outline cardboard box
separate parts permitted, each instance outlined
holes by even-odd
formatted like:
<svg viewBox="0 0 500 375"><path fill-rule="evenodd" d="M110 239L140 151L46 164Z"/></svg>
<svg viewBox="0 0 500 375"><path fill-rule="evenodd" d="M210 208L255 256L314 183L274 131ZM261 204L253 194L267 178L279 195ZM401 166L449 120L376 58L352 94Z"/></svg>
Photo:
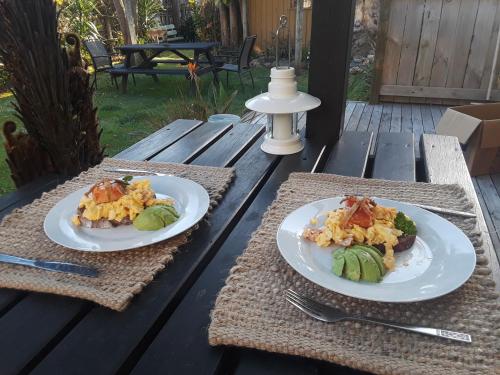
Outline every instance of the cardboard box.
<svg viewBox="0 0 500 375"><path fill-rule="evenodd" d="M500 103L469 105L450 108L445 112L437 126L436 130L437 134L457 136L461 144L466 145L465 154L466 162L471 176L496 173L500 173Z"/></svg>

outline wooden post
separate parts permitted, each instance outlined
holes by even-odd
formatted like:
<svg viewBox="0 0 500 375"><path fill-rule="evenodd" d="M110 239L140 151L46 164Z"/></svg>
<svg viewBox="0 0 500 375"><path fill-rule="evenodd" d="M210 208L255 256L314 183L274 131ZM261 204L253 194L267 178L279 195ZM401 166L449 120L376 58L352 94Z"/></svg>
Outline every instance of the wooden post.
<svg viewBox="0 0 500 375"><path fill-rule="evenodd" d="M339 138L343 124L346 98L355 6L355 0L338 0L332 1L322 0L313 2L312 13L312 24L310 48L309 93L321 99L321 106L307 114L307 124L306 135L313 142L319 142L323 144L334 144Z"/></svg>
<svg viewBox="0 0 500 375"><path fill-rule="evenodd" d="M243 39L247 38L248 36L248 9L247 0L241 0L240 8L241 8L242 31L243 35Z"/></svg>
<svg viewBox="0 0 500 375"><path fill-rule="evenodd" d="M304 0L296 0L296 14L295 37L295 52L294 59L295 63L294 66L298 74L300 72L302 63L302 51L303 29L304 8L303 6Z"/></svg>
<svg viewBox="0 0 500 375"><path fill-rule="evenodd" d="M377 34L375 55L374 68L374 78L371 86L370 103L375 104L379 102L380 88L382 84L383 64L385 55L390 14L392 0L381 0L379 10L379 22Z"/></svg>

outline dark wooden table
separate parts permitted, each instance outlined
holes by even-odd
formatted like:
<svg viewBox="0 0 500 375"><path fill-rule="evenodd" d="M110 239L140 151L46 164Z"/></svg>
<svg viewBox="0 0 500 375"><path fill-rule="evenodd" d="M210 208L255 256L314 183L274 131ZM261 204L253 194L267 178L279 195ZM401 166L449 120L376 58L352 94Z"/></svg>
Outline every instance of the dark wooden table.
<svg viewBox="0 0 500 375"><path fill-rule="evenodd" d="M125 62L123 68L117 68L113 69L113 73L119 73L122 77L122 91L126 93L128 80L128 74L142 74L151 75L156 82L158 74L175 75L187 75L189 71L185 68L178 68L168 69L156 67L159 62L175 64L182 64L193 63L200 65L201 62L200 57L206 57L197 71L197 75L201 75L212 72L215 83L219 83L216 63L212 51L219 43L213 42L182 42L180 43L158 43L136 44L125 45L118 47L121 53L125 55ZM166 51L170 51L179 57L179 60L154 60L157 56ZM193 58L188 57L183 51L193 51ZM138 55L141 58L134 58Z"/></svg>
<svg viewBox="0 0 500 375"><path fill-rule="evenodd" d="M422 141L421 159L415 160L413 133L380 133L374 158L369 158L373 135L366 132L345 132L333 149L307 141L301 153L285 157L269 155L260 150L264 127L245 124L221 125L189 120L177 120L117 155L116 158L185 163L212 166L233 166L236 170L236 178L210 218L210 225L203 223L186 246L175 256L175 260L139 295L135 297L128 309L120 313L106 309L89 302L63 297L1 289L0 294L0 375L22 373L47 374L284 374L353 374L359 372L325 362L238 348L210 347L207 342L207 329L214 300L237 256L243 252L252 232L256 229L267 206L271 203L280 184L294 171L312 171L316 173L335 173L343 175L436 183L459 183L466 189L475 204L481 230L487 230L456 138L424 134ZM54 188L59 181L57 176L49 176L0 199L0 217L40 196L42 192ZM498 282L499 271L490 243L485 246Z"/></svg>

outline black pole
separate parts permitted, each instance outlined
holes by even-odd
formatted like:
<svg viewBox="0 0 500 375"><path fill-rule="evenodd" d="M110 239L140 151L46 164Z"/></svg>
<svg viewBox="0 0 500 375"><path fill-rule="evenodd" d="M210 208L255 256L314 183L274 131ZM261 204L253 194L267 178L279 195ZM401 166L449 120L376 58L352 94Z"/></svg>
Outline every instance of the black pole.
<svg viewBox="0 0 500 375"><path fill-rule="evenodd" d="M355 7L355 0L314 0L312 7L312 24L310 48L309 93L321 99L321 106L307 113L307 124L306 135L313 142L332 145L338 141L343 124L350 59L353 26Z"/></svg>

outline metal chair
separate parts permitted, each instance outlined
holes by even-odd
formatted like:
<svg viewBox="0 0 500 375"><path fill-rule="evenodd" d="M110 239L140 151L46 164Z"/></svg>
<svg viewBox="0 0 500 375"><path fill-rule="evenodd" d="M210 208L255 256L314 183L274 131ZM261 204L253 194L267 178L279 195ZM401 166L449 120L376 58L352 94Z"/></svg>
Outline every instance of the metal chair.
<svg viewBox="0 0 500 375"><path fill-rule="evenodd" d="M113 65L112 60L112 56L117 54L112 54L108 53L105 44L100 40L84 40L83 42L91 57L94 70L94 82L97 89L97 73L105 71L109 73L112 83L114 82L117 89L118 87L117 77L123 75L123 73L119 73L113 72L114 69L119 68L123 68L125 64L117 64ZM136 84L134 74L132 74L134 85Z"/></svg>
<svg viewBox="0 0 500 375"><path fill-rule="evenodd" d="M244 89L244 85L242 79L242 74L249 73L252 81L252 87L255 88L254 80L251 71L250 61L251 59L250 54L253 49L257 36L253 35L246 38L245 39L240 49L237 59L237 64L225 63L221 66L216 68L220 71L226 71L226 85L229 85L229 72L238 73L239 78L241 84Z"/></svg>

